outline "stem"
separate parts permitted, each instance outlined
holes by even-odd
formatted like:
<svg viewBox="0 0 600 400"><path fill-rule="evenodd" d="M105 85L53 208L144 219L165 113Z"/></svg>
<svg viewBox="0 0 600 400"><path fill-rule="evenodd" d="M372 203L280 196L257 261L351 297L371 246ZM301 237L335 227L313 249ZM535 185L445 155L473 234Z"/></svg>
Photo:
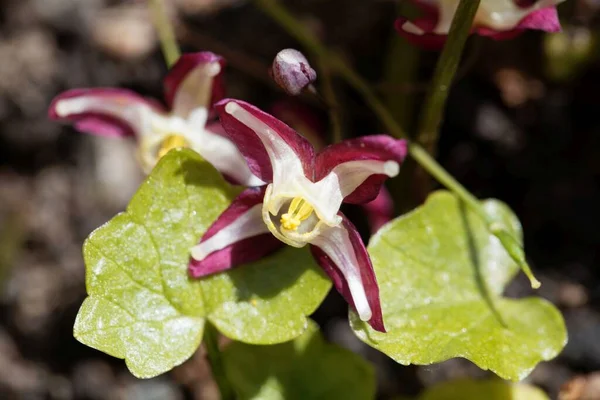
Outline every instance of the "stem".
<svg viewBox="0 0 600 400"><path fill-rule="evenodd" d="M155 27L157 31L159 38L163 55L165 59L167 66L170 67L178 60L181 54L175 36L174 29L166 11L162 0L149 0L150 7L152 12Z"/></svg>
<svg viewBox="0 0 600 400"><path fill-rule="evenodd" d="M222 361L222 357L218 342L219 334L215 327L211 324L208 321L205 326L204 337L204 341L207 352L207 358L211 367L212 373L221 395L221 400L235 400L236 397L227 377L224 368Z"/></svg>
<svg viewBox="0 0 600 400"><path fill-rule="evenodd" d="M341 120L339 103L338 103L333 85L332 73L331 68L325 59L319 58L319 75L321 79L321 91L327 106L332 132L332 143L337 143L343 140L342 124Z"/></svg>
<svg viewBox="0 0 600 400"><path fill-rule="evenodd" d="M435 154L435 150L439 135L439 130L449 92L450 87L455 76L460 62L464 47L472 27L474 18L481 0L461 0L452 22L446 44L436 66L433 79L425 105L416 140L431 154Z"/></svg>
<svg viewBox="0 0 600 400"><path fill-rule="evenodd" d="M278 0L255 0L256 5L267 14L308 49L323 59L329 61L332 68L363 96L366 102L387 128L390 134L398 138L407 138L406 134L385 106L374 93L366 82L349 65L336 55L331 54L325 46L284 8ZM498 223L492 220L476 197L472 194L451 175L418 143L409 143L409 154L428 172L439 182L455 194L483 220L491 233L498 238L513 260L518 264L529 279L533 288L538 288L540 284L534 276L526 261L521 244ZM460 6L464 9L470 10L467 4L471 1L479 3L479 0L462 0ZM448 94L444 92L444 102Z"/></svg>
<svg viewBox="0 0 600 400"><path fill-rule="evenodd" d="M391 31L390 43L387 48L384 66L384 87L395 87L406 88L412 85L416 80L420 62L421 52L419 48L410 44L406 39L397 34L396 30L392 28ZM415 94L410 90L402 90L395 92L389 92L384 95L385 102L389 111L393 114L397 122L406 130L410 132L414 122ZM406 13L408 8L406 2L399 2L397 8L399 14Z"/></svg>

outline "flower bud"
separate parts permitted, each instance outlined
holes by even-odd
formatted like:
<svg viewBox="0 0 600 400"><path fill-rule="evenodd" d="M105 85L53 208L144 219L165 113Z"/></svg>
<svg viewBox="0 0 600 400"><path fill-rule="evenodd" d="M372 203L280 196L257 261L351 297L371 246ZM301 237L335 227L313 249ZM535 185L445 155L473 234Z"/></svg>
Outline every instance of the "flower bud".
<svg viewBox="0 0 600 400"><path fill-rule="evenodd" d="M294 49L284 49L277 54L272 65L271 74L276 83L286 92L291 95L298 95L316 80L317 75L314 69L312 69L306 57L300 52Z"/></svg>

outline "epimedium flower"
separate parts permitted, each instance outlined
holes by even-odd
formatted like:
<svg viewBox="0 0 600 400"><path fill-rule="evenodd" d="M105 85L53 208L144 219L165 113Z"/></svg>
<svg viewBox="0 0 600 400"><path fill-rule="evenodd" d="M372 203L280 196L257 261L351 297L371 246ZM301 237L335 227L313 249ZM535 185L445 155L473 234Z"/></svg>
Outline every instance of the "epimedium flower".
<svg viewBox="0 0 600 400"><path fill-rule="evenodd" d="M527 29L540 30L548 32L556 32L561 30L556 5L565 0L481 0L473 25L472 32L498 40L503 40L515 37ZM412 21L400 17L396 22L396 30L403 36L413 43L425 48L441 48L445 41L460 0L409 0L423 11L423 16Z"/></svg>
<svg viewBox="0 0 600 400"><path fill-rule="evenodd" d="M287 124L307 139L318 150L326 146L325 138L326 134L326 128L317 114L309 107L304 104L293 99L287 99L276 102L270 109L271 114ZM394 217L394 202L388 190L383 185L376 198L368 202L361 204L362 211L365 213L370 229L371 234L375 234L379 229Z"/></svg>
<svg viewBox="0 0 600 400"><path fill-rule="evenodd" d="M356 228L339 210L343 202L359 204L374 200L386 178L396 176L407 151L406 142L383 135L369 136L332 145L317 153L307 140L281 121L249 104L238 100L224 100L215 106L227 135L239 148L253 173L268 185L260 187L250 188L241 193L205 233L198 244L191 249L190 274L194 277L201 277L226 270L240 264L257 260L284 244L299 248L309 245L315 259L332 280L336 288L354 308L362 320L368 321L374 329L385 332L377 282L369 256Z"/></svg>
<svg viewBox="0 0 600 400"><path fill-rule="evenodd" d="M189 147L197 152L224 175L236 183L251 186L263 184L257 177L253 175L235 145L223 135L223 130L212 109L215 102L224 97L224 87L221 73L224 66L224 58L209 52L183 54L164 79L165 98L169 111L159 103L141 96L129 90L110 88L78 89L69 90L59 95L53 100L49 109L49 116L53 119L73 122L76 129L83 132L103 136L134 137L138 144L137 156L145 172L149 172L160 158L172 148L181 147Z"/></svg>

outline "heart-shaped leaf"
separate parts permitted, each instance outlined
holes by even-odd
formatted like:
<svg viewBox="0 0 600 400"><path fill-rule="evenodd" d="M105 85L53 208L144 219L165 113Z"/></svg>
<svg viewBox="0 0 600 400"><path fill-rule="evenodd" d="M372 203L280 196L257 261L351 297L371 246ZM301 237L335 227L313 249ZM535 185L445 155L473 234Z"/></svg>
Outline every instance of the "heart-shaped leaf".
<svg viewBox="0 0 600 400"><path fill-rule="evenodd" d="M287 343L270 346L257 346L234 342L224 351L224 365L227 376L240 400L291 400L298 399L327 400L331 399L366 400L375 398L375 378L373 368L359 356L347 350L324 341L316 325L313 321L306 332L296 339Z"/></svg>
<svg viewBox="0 0 600 400"><path fill-rule="evenodd" d="M465 400L526 400L549 400L549 397L540 389L534 386L523 384L513 384L497 380L483 380L479 381L466 379L440 383L424 392L419 398L419 400L454 400L458 399Z"/></svg>
<svg viewBox="0 0 600 400"><path fill-rule="evenodd" d="M518 380L524 378L540 361L554 358L566 344L566 332L562 316L554 306L541 298L511 299L502 297L502 291L518 270L518 266L513 262L496 237L489 233L480 218L468 210L458 199L448 192L437 192L430 197L424 206L389 223L376 234L368 247L380 286L384 320L388 333L375 332L350 311L351 325L359 338L402 364L431 364L455 357L465 357L484 369L489 369L505 379ZM506 205L496 200L488 200L483 203L485 209L497 224L503 224L506 231L521 241L521 228L518 220Z"/></svg>
<svg viewBox="0 0 600 400"><path fill-rule="evenodd" d="M200 344L206 317L233 339L257 343L278 343L290 340L303 333L307 326L307 317L321 303L331 284L315 264L307 250L287 249L257 262L232 271L201 280L189 279L187 269L190 249L240 190L227 184L215 169L190 150L174 150L165 156L137 192L127 209L91 234L84 244L84 256L87 270L86 284L89 297L84 302L75 321L74 335L81 342L119 358L124 358L131 372L138 377L151 377L167 371L190 357Z"/></svg>

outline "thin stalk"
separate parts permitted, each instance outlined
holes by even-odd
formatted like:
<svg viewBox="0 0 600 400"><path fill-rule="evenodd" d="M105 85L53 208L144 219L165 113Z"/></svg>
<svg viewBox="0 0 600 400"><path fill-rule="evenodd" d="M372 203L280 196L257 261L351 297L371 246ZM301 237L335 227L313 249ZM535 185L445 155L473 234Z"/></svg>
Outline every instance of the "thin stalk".
<svg viewBox="0 0 600 400"><path fill-rule="evenodd" d="M321 92L327 106L332 134L332 143L337 143L343 141L342 123L339 104L334 90L332 73L330 65L323 59L319 59L319 76L321 83Z"/></svg>
<svg viewBox="0 0 600 400"><path fill-rule="evenodd" d="M463 50L471 29L473 22L481 0L461 0L454 17L450 28L448 38L441 55L438 60L429 92L425 104L416 139L430 154L434 155L439 135L439 130L448 96L452 82L456 75L462 56Z"/></svg>
<svg viewBox="0 0 600 400"><path fill-rule="evenodd" d="M415 140L430 154L435 157L441 124L443 118L445 107L453 80L455 79L462 56L464 47L472 27L474 18L480 4L480 0L461 0L458 6L450 28L447 40L435 69L431 85L428 92L421 117ZM417 169L414 174L415 186L419 192L419 196L423 198L427 196L431 190L432 186L430 177L421 169Z"/></svg>
<svg viewBox="0 0 600 400"><path fill-rule="evenodd" d="M278 0L255 0L256 5L294 37L310 51L330 62L331 66L356 90L363 96L364 100L387 128L390 134L398 138L408 138L404 131L382 102L373 92L367 82L337 55L331 54L322 43L284 8ZM521 268L530 280L532 287L536 288L541 285L533 275L529 266L526 261L522 248L516 239L511 235L500 225L492 220L476 197L472 194L451 175L421 146L417 143L409 143L409 154L428 172L439 182L450 190L484 221L489 231L499 239L511 257ZM460 3L469 2L464 0Z"/></svg>
<svg viewBox="0 0 600 400"><path fill-rule="evenodd" d="M235 400L236 398L232 387L226 375L222 361L222 357L218 341L218 332L214 326L207 322L205 326L204 337L204 341L207 352L207 358L211 367L212 373L221 395L221 400Z"/></svg>
<svg viewBox="0 0 600 400"><path fill-rule="evenodd" d="M167 65L169 68L178 60L181 55L172 24L166 11L162 0L148 0L153 17L154 24L158 34L161 46L161 49Z"/></svg>

